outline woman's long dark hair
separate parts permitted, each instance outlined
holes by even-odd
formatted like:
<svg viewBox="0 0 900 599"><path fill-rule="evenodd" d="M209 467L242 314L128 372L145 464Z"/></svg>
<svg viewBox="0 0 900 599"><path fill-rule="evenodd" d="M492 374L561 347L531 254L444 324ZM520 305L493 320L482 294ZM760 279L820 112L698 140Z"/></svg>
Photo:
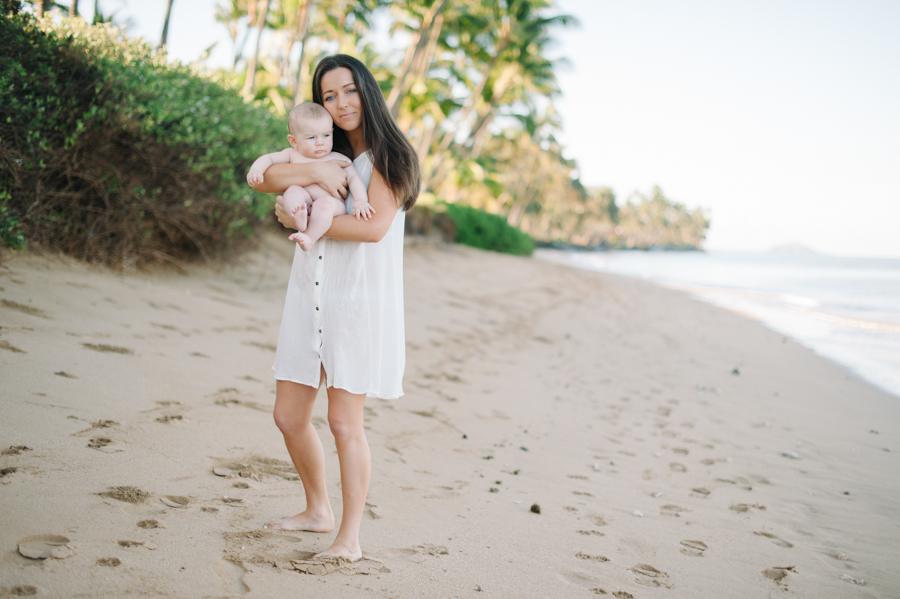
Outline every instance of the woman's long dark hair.
<svg viewBox="0 0 900 599"><path fill-rule="evenodd" d="M317 66L313 78L313 102L324 106L321 87L321 80L324 74L336 68L347 68L351 73L359 94L363 114L362 124L365 144L371 154L374 168L381 174L402 209L409 210L414 204L420 191L420 171L418 157L411 144L399 129L387 107L383 94L374 77L365 65L356 58L341 53L321 59ZM334 150L352 157L352 148L344 131L335 126L334 137Z"/></svg>

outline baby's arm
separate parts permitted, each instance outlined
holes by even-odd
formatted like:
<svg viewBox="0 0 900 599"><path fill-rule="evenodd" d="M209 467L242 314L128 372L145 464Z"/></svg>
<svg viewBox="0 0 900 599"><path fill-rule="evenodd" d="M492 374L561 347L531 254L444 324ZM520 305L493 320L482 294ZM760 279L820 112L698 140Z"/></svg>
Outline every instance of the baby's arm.
<svg viewBox="0 0 900 599"><path fill-rule="evenodd" d="M368 196L366 188L359 174L352 165L344 168L348 179L348 186L353 198L353 203L352 214L356 216L358 221L361 216L366 221L376 212L368 201Z"/></svg>
<svg viewBox="0 0 900 599"><path fill-rule="evenodd" d="M274 164L289 163L293 148L289 148L279 152L271 153L260 157L253 163L247 176L248 184L252 186L262 183L264 178L264 174L267 169Z"/></svg>

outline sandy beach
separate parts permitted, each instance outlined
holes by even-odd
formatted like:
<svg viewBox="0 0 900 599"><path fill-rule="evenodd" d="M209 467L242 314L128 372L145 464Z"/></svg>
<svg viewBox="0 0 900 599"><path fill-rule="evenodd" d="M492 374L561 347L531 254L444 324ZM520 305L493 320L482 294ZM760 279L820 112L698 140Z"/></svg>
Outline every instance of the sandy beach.
<svg viewBox="0 0 900 599"><path fill-rule="evenodd" d="M407 354L404 398L367 401L367 433L372 453L372 480L362 534L364 561L339 567L310 563L311 555L328 547L334 534L266 531L264 522L302 510L303 490L271 415L275 388L271 370L293 245L274 233L238 262L221 268L192 267L187 271L120 274L60 257L18 254L0 266L0 596L75 597L567 598L900 597L900 401L751 319L693 300L685 294L631 279L430 242L408 244L405 259ZM325 418L327 401L321 392L315 420L325 447L332 507L340 514L337 455Z"/></svg>

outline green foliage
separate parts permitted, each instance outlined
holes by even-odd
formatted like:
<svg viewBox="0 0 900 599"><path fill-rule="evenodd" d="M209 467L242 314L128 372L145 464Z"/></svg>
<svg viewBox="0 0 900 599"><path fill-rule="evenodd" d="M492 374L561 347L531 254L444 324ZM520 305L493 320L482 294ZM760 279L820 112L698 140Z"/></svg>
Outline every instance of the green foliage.
<svg viewBox="0 0 900 599"><path fill-rule="evenodd" d="M0 189L0 245L14 249L23 249L25 245L24 235L19 226L18 218L11 214L8 207L10 196L8 191Z"/></svg>
<svg viewBox="0 0 900 599"><path fill-rule="evenodd" d="M649 196L637 193L633 196L634 202L630 201L619 210L619 225L615 236L610 239L610 245L624 248L645 249L653 247L686 250L700 249L710 222L701 209L690 210L683 204L673 201L666 197L660 188L656 185Z"/></svg>
<svg viewBox="0 0 900 599"><path fill-rule="evenodd" d="M535 246L534 241L529 235L509 225L503 217L463 205L442 203L446 213L455 222L455 241L473 247L509 254L527 256L532 254Z"/></svg>
<svg viewBox="0 0 900 599"><path fill-rule="evenodd" d="M284 124L263 108L244 103L232 83L198 74L192 67L170 62L142 40L130 40L110 25L89 25L81 19L67 19L59 23L22 14L5 17L0 24L0 133L0 230L5 245L21 245L17 238L49 244L80 257L114 264L177 260L196 256L213 257L228 249L235 239L250 237L254 225L271 212L271 199L248 188L244 176L254 158L283 145Z"/></svg>

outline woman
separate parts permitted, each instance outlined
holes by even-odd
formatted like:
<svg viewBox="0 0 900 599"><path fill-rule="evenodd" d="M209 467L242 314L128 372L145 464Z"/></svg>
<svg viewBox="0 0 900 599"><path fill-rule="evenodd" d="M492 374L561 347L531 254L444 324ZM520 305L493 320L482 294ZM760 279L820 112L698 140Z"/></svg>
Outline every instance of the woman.
<svg viewBox="0 0 900 599"><path fill-rule="evenodd" d="M328 421L336 443L340 465L343 506L341 525L332 546L316 556L357 561L362 557L358 536L370 477L370 454L363 426L363 408L366 395L391 399L402 395L401 381L405 362L402 286L402 258L405 211L414 205L419 189L419 166L415 151L394 123L377 82L361 61L343 54L323 58L313 76L313 101L326 107L335 122L334 151L354 157L354 166L367 184L368 198L376 213L366 222L347 215L335 217L330 229L307 253L296 248L275 360L276 396L274 418L306 490L306 510L294 516L267 523L269 529L329 532L335 523L325 487L323 446L310 420L318 388L325 379L328 397ZM280 193L291 185L317 184L336 196L346 197L346 179L339 162L270 166L258 191ZM281 224L294 226L279 199L275 210Z"/></svg>

